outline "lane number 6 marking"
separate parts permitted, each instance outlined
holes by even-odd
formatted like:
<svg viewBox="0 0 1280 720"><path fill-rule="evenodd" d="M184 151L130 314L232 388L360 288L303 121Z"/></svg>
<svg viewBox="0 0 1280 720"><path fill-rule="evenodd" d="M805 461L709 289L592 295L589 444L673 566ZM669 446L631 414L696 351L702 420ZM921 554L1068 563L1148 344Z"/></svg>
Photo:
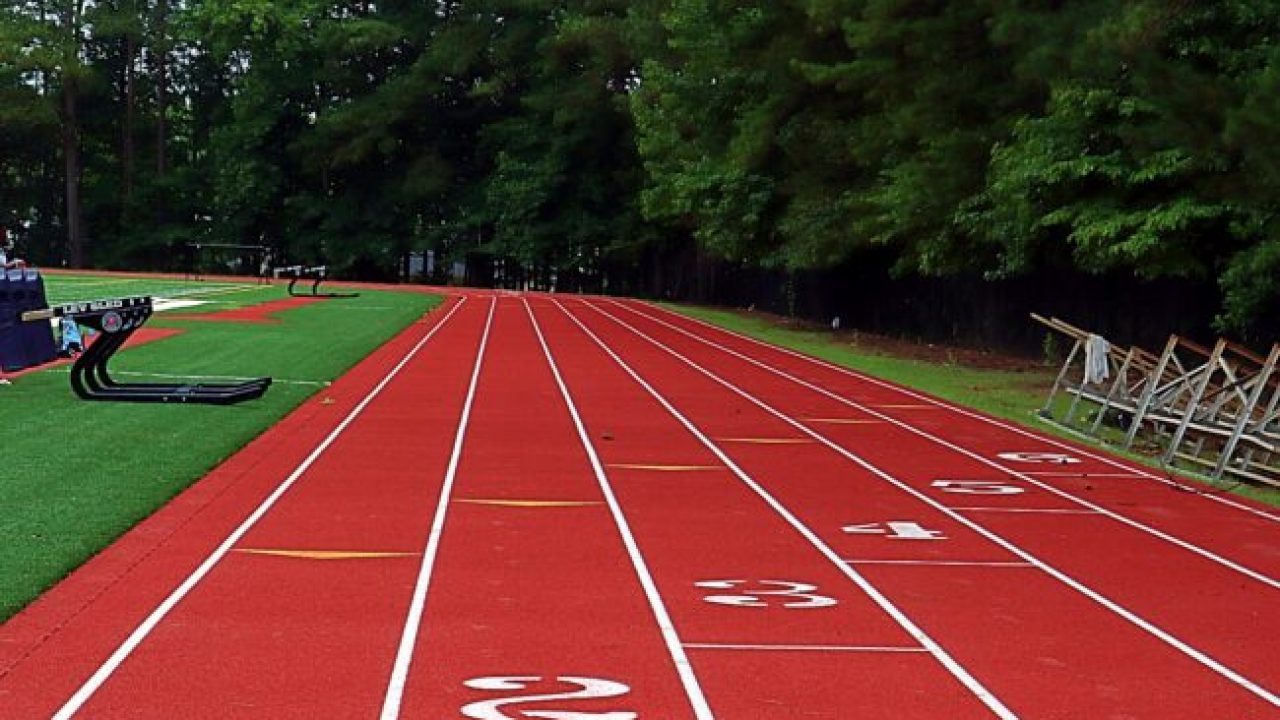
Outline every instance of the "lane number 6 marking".
<svg viewBox="0 0 1280 720"><path fill-rule="evenodd" d="M1006 452L998 455L1000 459L1016 462L1045 464L1076 464L1082 461L1078 458L1066 454L1047 452Z"/></svg>

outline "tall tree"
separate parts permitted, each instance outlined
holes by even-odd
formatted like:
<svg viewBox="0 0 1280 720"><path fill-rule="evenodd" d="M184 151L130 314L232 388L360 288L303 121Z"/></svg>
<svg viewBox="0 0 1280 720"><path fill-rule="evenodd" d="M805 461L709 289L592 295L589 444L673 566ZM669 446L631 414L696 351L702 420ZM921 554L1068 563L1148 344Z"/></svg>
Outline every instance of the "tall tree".
<svg viewBox="0 0 1280 720"><path fill-rule="evenodd" d="M1089 270L1127 269L1142 277L1178 276L1221 279L1228 302L1220 321L1223 326L1246 331L1265 301L1280 292L1276 269L1276 196L1266 188L1266 141L1276 139L1277 120L1257 112L1273 102L1276 58L1268 40L1280 32L1280 3L1220 1L1211 3L1134 2L1109 6L1072 50L1051 84L1051 96L1043 109L1017 119L1012 137L993 152L990 183L974 218L979 231L1004 248L1004 270L1018 271L1043 263L1045 256L1068 253L1072 263Z"/></svg>

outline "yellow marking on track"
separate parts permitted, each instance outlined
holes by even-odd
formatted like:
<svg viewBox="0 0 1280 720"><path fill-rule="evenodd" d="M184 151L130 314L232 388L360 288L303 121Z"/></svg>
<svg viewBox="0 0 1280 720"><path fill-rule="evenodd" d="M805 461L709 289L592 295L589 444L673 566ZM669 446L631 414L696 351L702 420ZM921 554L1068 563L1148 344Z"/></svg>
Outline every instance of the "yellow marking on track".
<svg viewBox="0 0 1280 720"><path fill-rule="evenodd" d="M935 405L923 404L875 404L869 406L871 407L883 409L911 409L934 410L939 409L939 407Z"/></svg>
<svg viewBox="0 0 1280 720"><path fill-rule="evenodd" d="M835 424L874 424L883 423L883 420L873 419L834 418L804 418L804 422Z"/></svg>
<svg viewBox="0 0 1280 720"><path fill-rule="evenodd" d="M381 559L390 558L413 557L421 553L365 551L317 550L268 549L256 548L237 548L235 552L246 554L261 555L313 560Z"/></svg>
<svg viewBox="0 0 1280 720"><path fill-rule="evenodd" d="M724 442L769 445L806 444L814 442L813 440L802 438L778 438L760 437L756 438L746 437L727 437L725 438L715 438L719 442Z"/></svg>
<svg viewBox="0 0 1280 720"><path fill-rule="evenodd" d="M700 465L673 465L651 464L612 463L606 466L610 468L665 472L677 472L698 471L715 470L722 469L718 466Z"/></svg>
<svg viewBox="0 0 1280 720"><path fill-rule="evenodd" d="M492 506L527 508L550 508L595 506L603 503L595 501L534 500L495 499L458 499L454 502Z"/></svg>

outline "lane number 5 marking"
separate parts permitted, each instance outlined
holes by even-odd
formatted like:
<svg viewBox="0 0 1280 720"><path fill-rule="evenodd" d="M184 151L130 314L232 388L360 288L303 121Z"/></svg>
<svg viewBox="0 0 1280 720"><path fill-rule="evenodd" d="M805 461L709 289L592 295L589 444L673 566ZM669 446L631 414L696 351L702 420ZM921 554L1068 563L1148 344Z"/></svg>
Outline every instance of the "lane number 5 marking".
<svg viewBox="0 0 1280 720"><path fill-rule="evenodd" d="M738 607L768 607L775 605L790 609L808 609L835 606L838 602L833 598L815 593L817 587L811 584L773 580L756 580L756 585L765 587L757 589L749 589L739 594L725 594L709 595L703 598L708 603ZM720 590L729 590L748 584L748 580L713 580L694 583L697 587Z"/></svg>
<svg viewBox="0 0 1280 720"><path fill-rule="evenodd" d="M543 681L542 676L494 676L476 678L465 681L464 685L475 690L508 693L507 697L470 703L461 709L463 716L477 720L516 720L520 718L536 718L546 720L636 720L638 713L630 711L615 711L593 712L545 709L517 710L515 716L506 715L501 708L512 705L531 703L553 703L558 701L620 697L629 693L631 689L626 685L612 680L573 676L561 676L554 678L557 682L577 686L579 690L568 692L537 694L508 694L514 692L525 691L532 685Z"/></svg>

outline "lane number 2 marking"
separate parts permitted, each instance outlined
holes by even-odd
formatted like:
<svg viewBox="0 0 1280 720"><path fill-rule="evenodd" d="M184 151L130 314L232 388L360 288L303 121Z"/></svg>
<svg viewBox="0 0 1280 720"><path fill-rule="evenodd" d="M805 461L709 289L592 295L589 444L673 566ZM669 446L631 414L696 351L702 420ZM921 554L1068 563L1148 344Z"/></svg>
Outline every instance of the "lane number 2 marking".
<svg viewBox="0 0 1280 720"><path fill-rule="evenodd" d="M1013 495L1025 493L1025 489L1021 487L994 481L948 480L936 480L932 482L932 486L940 489L947 493L979 495Z"/></svg>
<svg viewBox="0 0 1280 720"><path fill-rule="evenodd" d="M561 676L554 678L557 682L575 686L580 689L570 692L535 694L509 694L514 692L525 691L532 685L543 681L542 676L492 676L476 678L465 681L464 685L473 689L508 694L507 697L470 703L461 709L463 716L477 720L516 720L520 718L537 718L545 720L636 720L638 713L630 711L614 711L592 712L546 709L517 710L515 716L506 715L501 708L512 705L531 703L552 703L559 701L621 697L629 693L630 689L627 685L611 680L573 676Z"/></svg>
<svg viewBox="0 0 1280 720"><path fill-rule="evenodd" d="M1079 458L1065 454L1048 452L1005 452L998 455L1000 459L1016 462L1042 464L1076 464L1082 462Z"/></svg>
<svg viewBox="0 0 1280 720"><path fill-rule="evenodd" d="M768 580L755 581L758 588L746 590L740 594L725 594L709 595L703 598L708 603L738 607L768 607L775 605L790 609L808 609L829 607L837 604L836 599L816 593L817 587L813 585L788 581ZM713 580L694 583L697 587L720 590L731 590L752 582L745 580Z"/></svg>
<svg viewBox="0 0 1280 720"><path fill-rule="evenodd" d="M907 521L891 521L883 523L871 523L847 525L841 529L845 534L857 534L882 535L891 540L943 540L948 539L943 532L927 529L915 522Z"/></svg>

